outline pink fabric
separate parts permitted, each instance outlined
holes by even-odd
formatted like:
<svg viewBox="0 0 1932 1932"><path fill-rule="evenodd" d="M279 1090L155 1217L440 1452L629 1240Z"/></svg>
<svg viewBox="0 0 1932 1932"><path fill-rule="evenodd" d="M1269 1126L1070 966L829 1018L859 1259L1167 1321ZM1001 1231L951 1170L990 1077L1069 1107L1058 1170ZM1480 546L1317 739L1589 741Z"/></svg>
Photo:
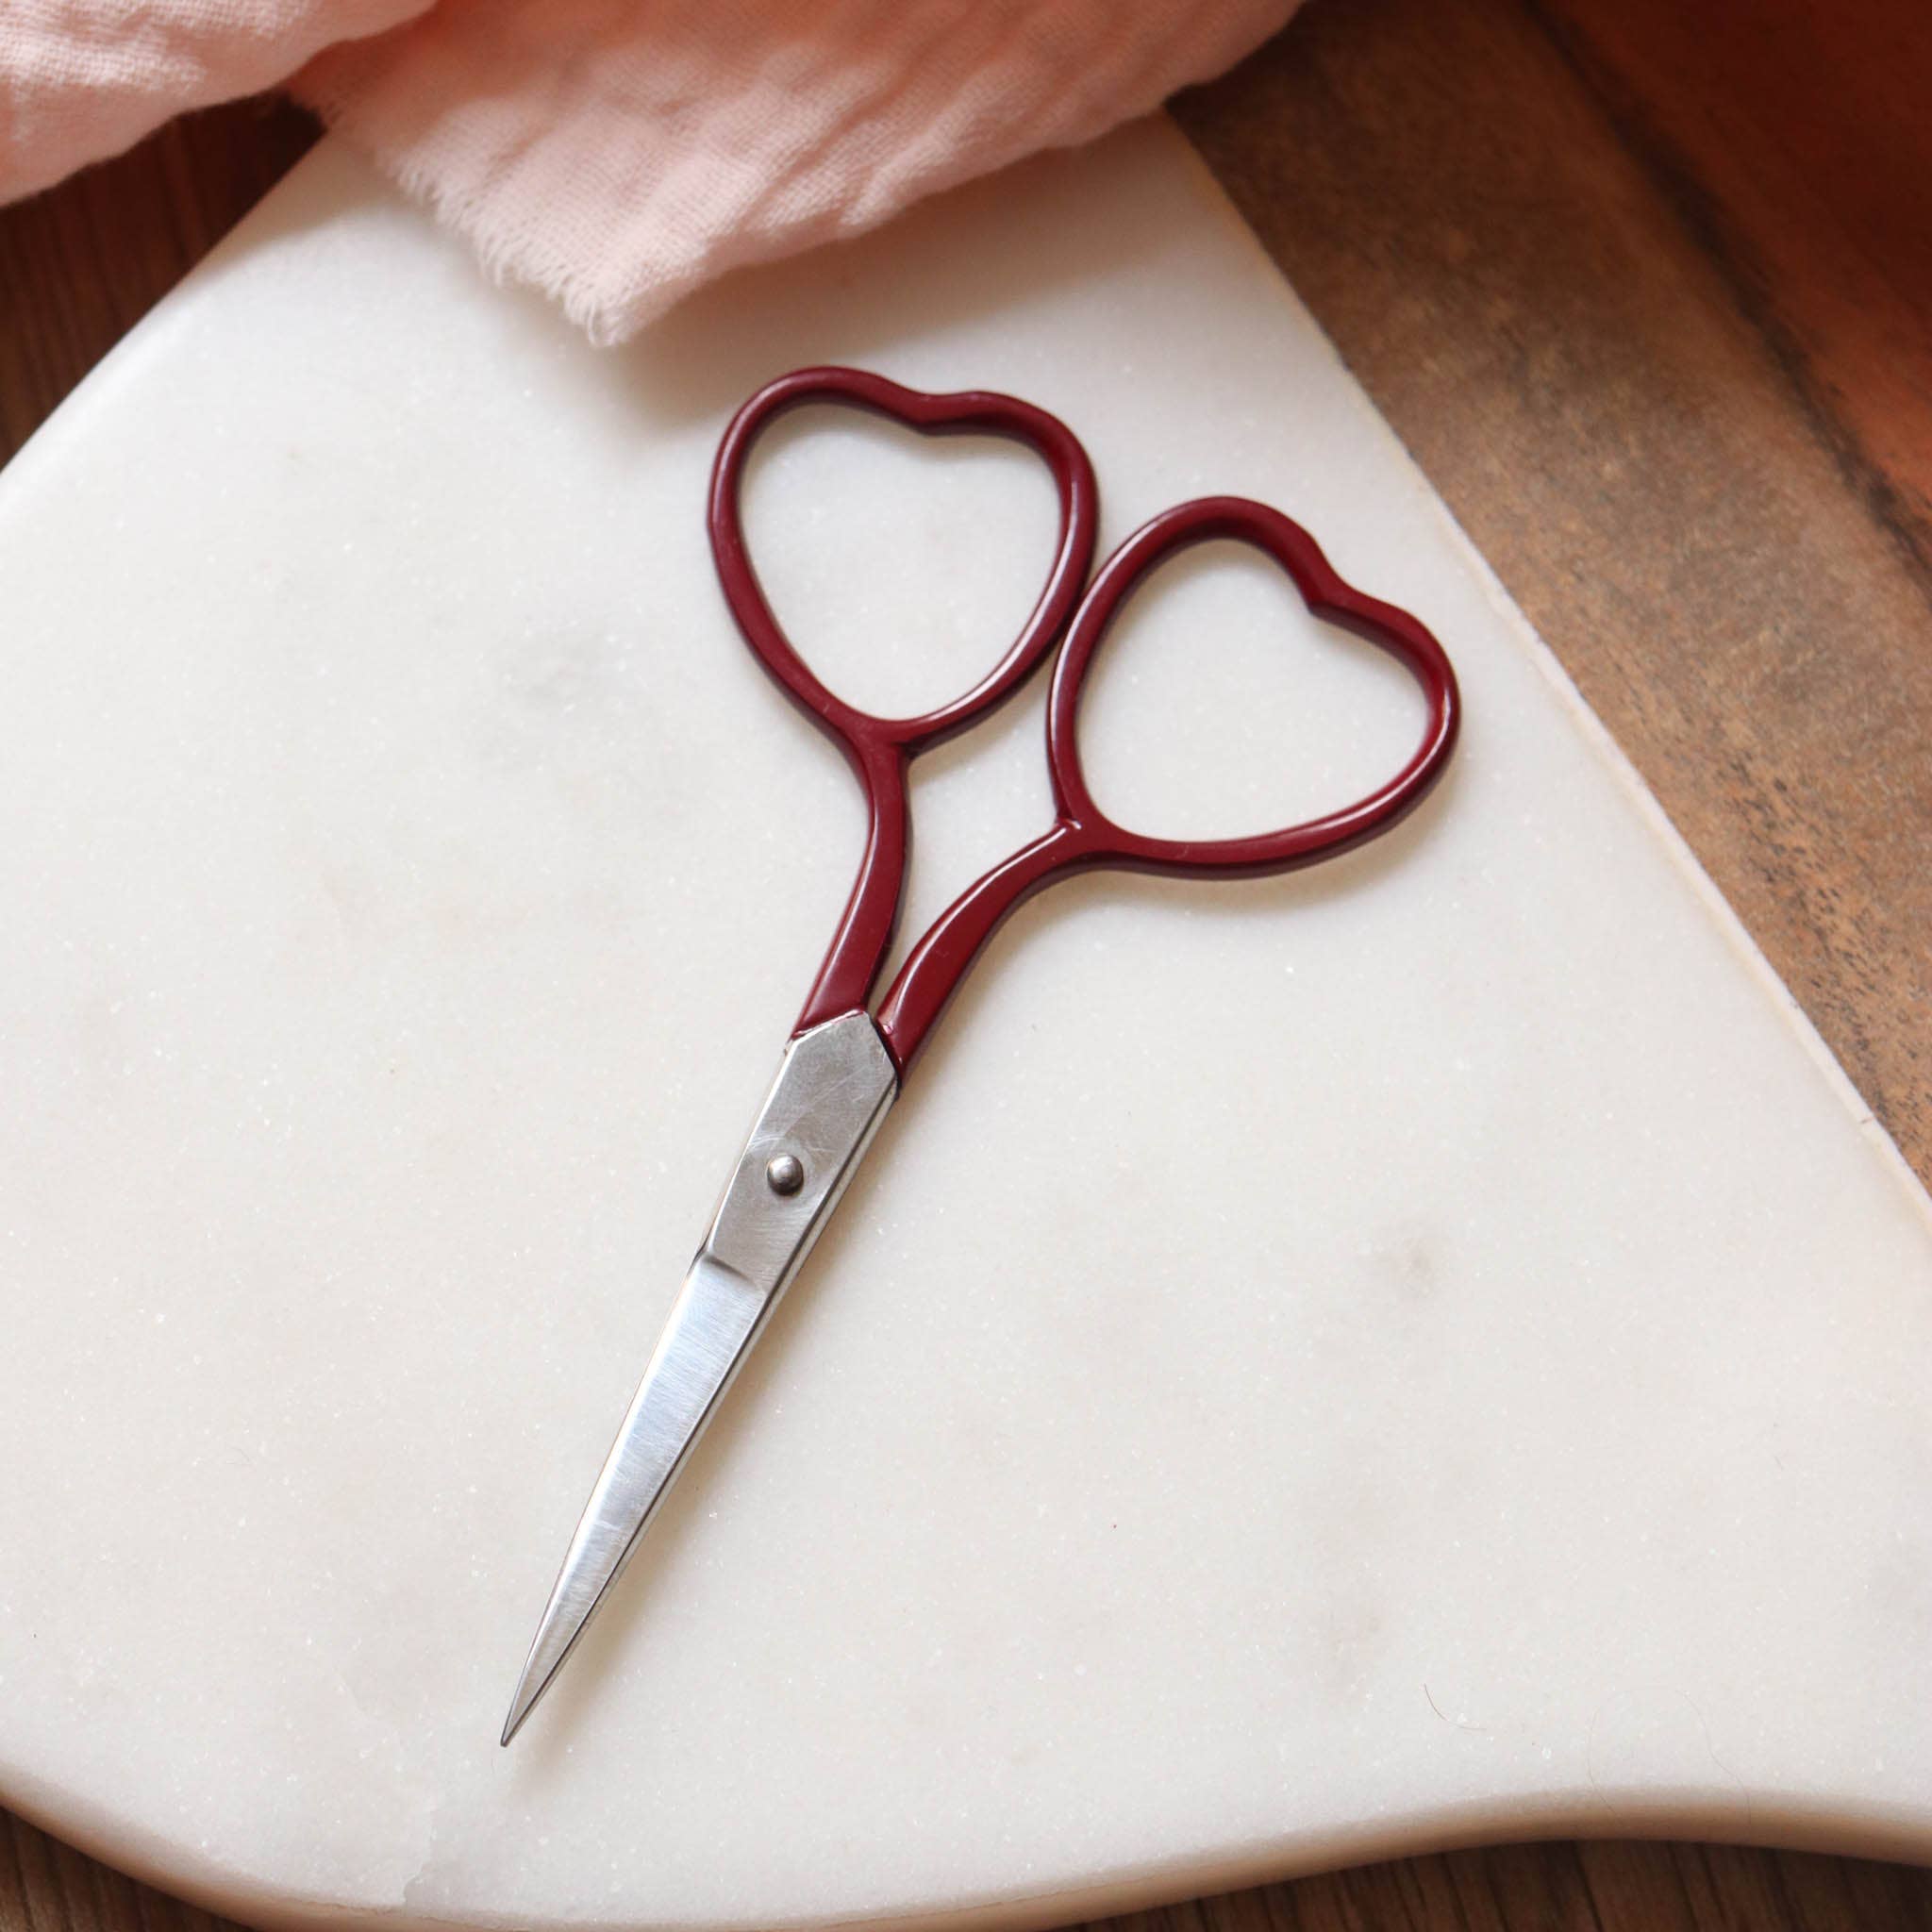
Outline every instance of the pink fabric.
<svg viewBox="0 0 1932 1932"><path fill-rule="evenodd" d="M13 199L51 184L85 163L121 151L178 112L274 87L318 51L341 40L377 32L421 11L426 0L0 0L0 201Z"/></svg>
<svg viewBox="0 0 1932 1932"><path fill-rule="evenodd" d="M169 112L293 75L292 89L474 242L495 272L545 289L599 340L618 341L716 274L865 230L921 197L1042 148L1082 142L1231 63L1287 17L1295 0L0 0L0 197L24 192L138 137Z"/></svg>

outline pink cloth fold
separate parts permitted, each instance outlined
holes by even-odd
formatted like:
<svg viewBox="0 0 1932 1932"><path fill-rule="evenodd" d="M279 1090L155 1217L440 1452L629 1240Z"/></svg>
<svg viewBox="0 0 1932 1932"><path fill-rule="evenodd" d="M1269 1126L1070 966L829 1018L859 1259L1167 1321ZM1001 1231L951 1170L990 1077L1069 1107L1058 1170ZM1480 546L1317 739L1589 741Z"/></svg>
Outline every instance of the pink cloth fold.
<svg viewBox="0 0 1932 1932"><path fill-rule="evenodd" d="M49 186L82 165L120 152L177 113L275 87L316 53L341 41L381 31L422 11L426 0L0 0L0 203Z"/></svg>
<svg viewBox="0 0 1932 1932"><path fill-rule="evenodd" d="M496 274L543 288L599 341L619 341L720 272L863 231L924 196L1044 148L1080 143L1233 62L1287 17L1295 0L13 0L0 13L0 198L28 192L136 139L175 110L283 81L473 242Z"/></svg>

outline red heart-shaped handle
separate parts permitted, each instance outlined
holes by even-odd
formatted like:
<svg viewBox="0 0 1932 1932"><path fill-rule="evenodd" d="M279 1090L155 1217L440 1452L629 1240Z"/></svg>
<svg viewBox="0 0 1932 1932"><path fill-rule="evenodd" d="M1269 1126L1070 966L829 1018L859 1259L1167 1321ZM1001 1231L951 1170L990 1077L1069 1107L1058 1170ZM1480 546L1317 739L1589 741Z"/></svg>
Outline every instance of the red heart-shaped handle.
<svg viewBox="0 0 1932 1932"><path fill-rule="evenodd" d="M1417 803L1440 774L1452 751L1458 724L1458 693L1452 666L1437 639L1407 611L1362 593L1339 577L1311 534L1278 510L1247 498L1201 498L1161 513L1130 537L1104 564L1080 606L1055 670L1048 710L1048 753L1056 801L1061 818L1079 826L1097 861L1165 874L1256 876L1290 870L1358 844L1391 824ZM1250 836L1212 840L1168 840L1135 833L1111 821L1093 801L1076 746L1076 708L1096 654L1130 596L1150 573L1187 548L1210 541L1241 541L1274 559L1296 586L1310 612L1377 645L1402 663L1421 686L1427 710L1423 732L1410 757L1381 787L1343 808L1291 826Z"/></svg>
<svg viewBox="0 0 1932 1932"><path fill-rule="evenodd" d="M1453 669L1438 640L1410 613L1355 590L1335 573L1311 535L1280 512L1248 498L1198 498L1158 515L1129 538L1101 568L1073 621L1049 695L1047 747L1058 818L1046 832L982 877L941 914L912 951L877 1008L877 1024L901 1068L910 1063L970 964L1005 918L1033 891L1069 873L1108 866L1177 875L1255 876L1292 870L1360 844L1393 824L1422 800L1446 766L1459 728L1459 696ZM1168 841L1134 832L1111 821L1094 802L1080 762L1076 736L1077 703L1095 656L1129 594L1157 566L1194 544L1214 540L1241 541L1274 559L1296 585L1310 611L1384 648L1407 667L1423 690L1428 715L1411 757L1381 787L1340 809L1291 826L1245 838Z"/></svg>
<svg viewBox="0 0 1932 1932"><path fill-rule="evenodd" d="M1017 399L986 391L934 394L909 389L871 373L839 366L798 370L765 386L740 409L726 429L714 462L708 508L710 540L722 588L739 628L767 671L807 716L841 746L867 795L870 824L860 869L841 921L798 1022L798 1031L864 1005L890 946L910 854L907 769L910 758L971 724L1016 691L1058 640L1074 608L1091 564L1097 521L1097 491L1091 462L1077 439L1052 414ZM827 690L786 637L759 583L743 534L739 506L743 474L756 439L770 423L788 410L809 404L853 406L924 434L991 434L1021 441L1040 454L1053 478L1060 505L1058 540L1041 593L1016 640L985 678L953 702L913 718L888 719L858 709Z"/></svg>

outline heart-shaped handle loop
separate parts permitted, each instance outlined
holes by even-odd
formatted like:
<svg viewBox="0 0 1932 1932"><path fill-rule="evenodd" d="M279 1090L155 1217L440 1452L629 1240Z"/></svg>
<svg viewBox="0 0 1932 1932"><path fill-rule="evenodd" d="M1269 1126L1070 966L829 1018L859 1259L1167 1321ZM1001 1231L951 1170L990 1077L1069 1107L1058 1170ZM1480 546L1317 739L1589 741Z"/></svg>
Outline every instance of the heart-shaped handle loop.
<svg viewBox="0 0 1932 1932"><path fill-rule="evenodd" d="M965 728L1013 693L1057 641L1071 616L1091 565L1097 520L1097 492L1091 464L1078 440L1052 414L1017 399L983 391L933 395L867 372L836 366L798 370L765 386L741 408L727 427L714 462L708 507L710 539L722 589L740 630L769 674L808 717L840 745L867 795L869 828L858 879L795 1030L800 1031L864 1005L890 947L910 853L907 771L911 757ZM744 470L757 437L776 416L810 403L839 405L872 412L925 435L983 434L1012 439L1036 450L1053 477L1060 509L1058 541L1042 591L1015 641L984 679L953 702L915 717L888 719L857 708L825 688L787 638L759 582L742 531L740 500Z"/></svg>
<svg viewBox="0 0 1932 1932"><path fill-rule="evenodd" d="M981 878L942 913L910 954L878 1008L877 1023L902 1070L911 1061L969 966L1002 921L1033 891L1069 873L1106 866L1176 875L1258 876L1296 869L1357 846L1391 826L1418 804L1441 774L1454 748L1459 723L1459 696L1453 669L1438 640L1408 612L1357 591L1335 573L1313 538L1287 516L1262 504L1239 497L1209 497L1181 505L1149 521L1106 561L1074 618L1049 692L1047 748L1058 817L1048 831ZM1382 786L1337 810L1269 833L1221 840L1164 840L1130 831L1105 815L1093 799L1081 765L1076 738L1077 703L1097 652L1131 591L1157 566L1194 544L1216 540L1241 541L1273 558L1295 583L1311 613L1359 636L1395 657L1418 681L1427 708L1424 730L1410 757Z"/></svg>

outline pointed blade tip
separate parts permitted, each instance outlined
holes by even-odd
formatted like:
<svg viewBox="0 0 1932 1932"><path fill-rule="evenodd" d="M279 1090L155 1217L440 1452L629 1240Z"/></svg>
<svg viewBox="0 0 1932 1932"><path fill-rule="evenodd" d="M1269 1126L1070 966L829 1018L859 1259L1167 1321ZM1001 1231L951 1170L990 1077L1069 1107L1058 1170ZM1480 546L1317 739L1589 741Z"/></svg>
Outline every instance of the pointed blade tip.
<svg viewBox="0 0 1932 1932"><path fill-rule="evenodd" d="M518 1734L554 1679L570 1646L565 1646L564 1653L541 1660L547 1667L540 1669L540 1654L544 1637L550 1633L551 1619L547 1616L514 1691L499 1741L506 1748Z"/></svg>
<svg viewBox="0 0 1932 1932"><path fill-rule="evenodd" d="M541 1695L543 1687L540 1685L532 1690L526 1677L518 1687L506 1718L499 1741L501 1747L508 1747L521 1729Z"/></svg>

